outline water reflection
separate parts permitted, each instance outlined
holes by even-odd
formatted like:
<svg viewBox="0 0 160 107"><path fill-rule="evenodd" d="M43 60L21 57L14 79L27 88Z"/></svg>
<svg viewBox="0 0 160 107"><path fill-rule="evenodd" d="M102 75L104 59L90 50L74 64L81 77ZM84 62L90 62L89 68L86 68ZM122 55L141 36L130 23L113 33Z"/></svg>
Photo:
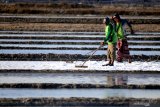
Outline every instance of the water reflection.
<svg viewBox="0 0 160 107"><path fill-rule="evenodd" d="M105 73L107 74L101 73L63 73L0 73L0 83L52 83L69 84L105 84L113 86L114 85L145 85L149 84L156 85L160 85L160 81L159 74L117 74ZM42 63L41 61L40 63Z"/></svg>
<svg viewBox="0 0 160 107"><path fill-rule="evenodd" d="M128 76L127 75L123 75L119 74L117 75L109 74L108 73L107 78L108 85L112 86L117 85L127 85L128 80Z"/></svg>
<svg viewBox="0 0 160 107"><path fill-rule="evenodd" d="M0 88L0 98L42 98L46 97L48 98L52 97L57 98L67 98L76 97L93 98L102 98L115 97L132 98L160 98L160 90L152 89L153 90L147 89L149 90L141 89L107 89L23 89L9 88L11 89L5 88Z"/></svg>

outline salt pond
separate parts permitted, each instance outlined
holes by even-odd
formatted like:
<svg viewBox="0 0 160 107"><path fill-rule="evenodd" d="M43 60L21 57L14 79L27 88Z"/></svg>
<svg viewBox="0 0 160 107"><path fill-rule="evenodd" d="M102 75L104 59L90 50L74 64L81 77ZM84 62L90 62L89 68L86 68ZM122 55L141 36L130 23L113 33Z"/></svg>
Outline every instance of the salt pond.
<svg viewBox="0 0 160 107"><path fill-rule="evenodd" d="M0 89L0 98L32 98L30 97L36 98L47 97L47 98L51 97L58 98L65 98L76 97L93 98L102 98L115 97L132 98L151 98L155 99L156 98L160 98L160 90L151 90L135 89L136 90L130 89L6 89L2 88L4 89Z"/></svg>
<svg viewBox="0 0 160 107"><path fill-rule="evenodd" d="M98 84L115 85L150 85L148 84L156 85L160 85L160 74L126 74L118 73L120 74L104 73L0 73L0 83L52 83L69 84Z"/></svg>

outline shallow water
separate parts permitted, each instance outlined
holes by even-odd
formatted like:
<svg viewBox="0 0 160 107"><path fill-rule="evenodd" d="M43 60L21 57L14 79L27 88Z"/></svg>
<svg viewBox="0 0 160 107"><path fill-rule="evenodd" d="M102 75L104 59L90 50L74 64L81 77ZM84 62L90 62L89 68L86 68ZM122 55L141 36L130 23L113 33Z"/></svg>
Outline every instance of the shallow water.
<svg viewBox="0 0 160 107"><path fill-rule="evenodd" d="M11 41L16 42L28 42L32 41L41 42L67 42L65 43L70 42L79 42L82 43L80 42L84 43L86 42L93 43L99 43L103 40L75 40L77 41L73 40L53 40L39 39L22 39L24 40L20 39L0 39L0 42L4 41L7 42L5 41L11 42L9 41L13 42ZM159 40L155 41L157 40L147 40L143 41L139 40L128 40L129 43L160 43L160 42Z"/></svg>
<svg viewBox="0 0 160 107"><path fill-rule="evenodd" d="M146 84L160 85L160 74L117 74L91 73L0 73L0 83L53 83L70 84L86 84L84 83L91 84L99 84L116 85L132 85L130 84L139 85L148 85Z"/></svg>
<svg viewBox="0 0 160 107"><path fill-rule="evenodd" d="M6 89L2 88L4 89L0 89L0 98L26 98L30 97L37 98L45 97L64 98L77 97L94 98L101 98L116 97L133 98L160 98L160 90L152 90L134 89L135 90L131 89Z"/></svg>
<svg viewBox="0 0 160 107"><path fill-rule="evenodd" d="M1 49L0 54L50 54L48 53L55 54L78 54L85 55L89 52L91 52L91 50L48 50L44 49L38 50L28 50L30 49L21 50L5 49ZM138 51L134 50L136 51L131 50L130 53L132 55L143 55L141 54L146 55L160 55L160 51ZM102 55L106 54L106 51L104 50L99 50L93 55Z"/></svg>
<svg viewBox="0 0 160 107"><path fill-rule="evenodd" d="M59 48L63 47L78 48L97 48L100 46L98 45L74 45L70 44L70 45L65 44L61 45L51 44L37 44L39 45L35 44L0 44L0 46L4 46L8 47L12 46L13 47L31 47L29 48L33 47L37 47L38 49L38 47L45 48ZM137 46L131 45L129 45L129 48L148 48L155 49L153 48L158 49L160 49L160 46L139 46L135 45ZM107 47L107 45L105 46L102 48Z"/></svg>

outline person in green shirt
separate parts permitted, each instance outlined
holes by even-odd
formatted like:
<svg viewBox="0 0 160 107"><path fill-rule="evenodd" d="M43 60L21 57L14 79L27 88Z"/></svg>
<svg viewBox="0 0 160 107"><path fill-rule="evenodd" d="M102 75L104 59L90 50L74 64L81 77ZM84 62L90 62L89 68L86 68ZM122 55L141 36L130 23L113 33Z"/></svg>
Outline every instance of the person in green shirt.
<svg viewBox="0 0 160 107"><path fill-rule="evenodd" d="M128 46L127 37L125 36L125 32L123 27L126 23L130 28L131 32L132 35L134 33L132 28L130 24L127 20L122 20L119 15L120 14L115 14L112 18L112 19L114 22L114 28L116 32L117 38L118 36L117 49L118 47L117 56L117 60L118 62L122 62L124 58L129 60L128 61L130 64L131 62L131 58Z"/></svg>
<svg viewBox="0 0 160 107"><path fill-rule="evenodd" d="M107 43L108 44L107 55L107 60L109 60L109 63L108 63L104 65L101 66L114 66L114 61L116 56L115 52L116 54L116 50L117 36L116 37L115 32L112 24L111 23L109 18L107 16L103 21L103 22L105 25L105 36L106 36L103 42L101 42L101 44L102 46L106 44Z"/></svg>

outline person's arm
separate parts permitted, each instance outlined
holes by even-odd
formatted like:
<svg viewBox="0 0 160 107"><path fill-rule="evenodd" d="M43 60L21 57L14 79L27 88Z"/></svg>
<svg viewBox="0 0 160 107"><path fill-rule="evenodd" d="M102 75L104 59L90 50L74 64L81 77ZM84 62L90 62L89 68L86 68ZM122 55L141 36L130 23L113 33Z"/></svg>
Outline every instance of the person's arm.
<svg viewBox="0 0 160 107"><path fill-rule="evenodd" d="M123 19L122 21L122 25L123 27L126 23L130 29L131 34L134 34L134 31L133 30L130 22L127 21L129 20Z"/></svg>

